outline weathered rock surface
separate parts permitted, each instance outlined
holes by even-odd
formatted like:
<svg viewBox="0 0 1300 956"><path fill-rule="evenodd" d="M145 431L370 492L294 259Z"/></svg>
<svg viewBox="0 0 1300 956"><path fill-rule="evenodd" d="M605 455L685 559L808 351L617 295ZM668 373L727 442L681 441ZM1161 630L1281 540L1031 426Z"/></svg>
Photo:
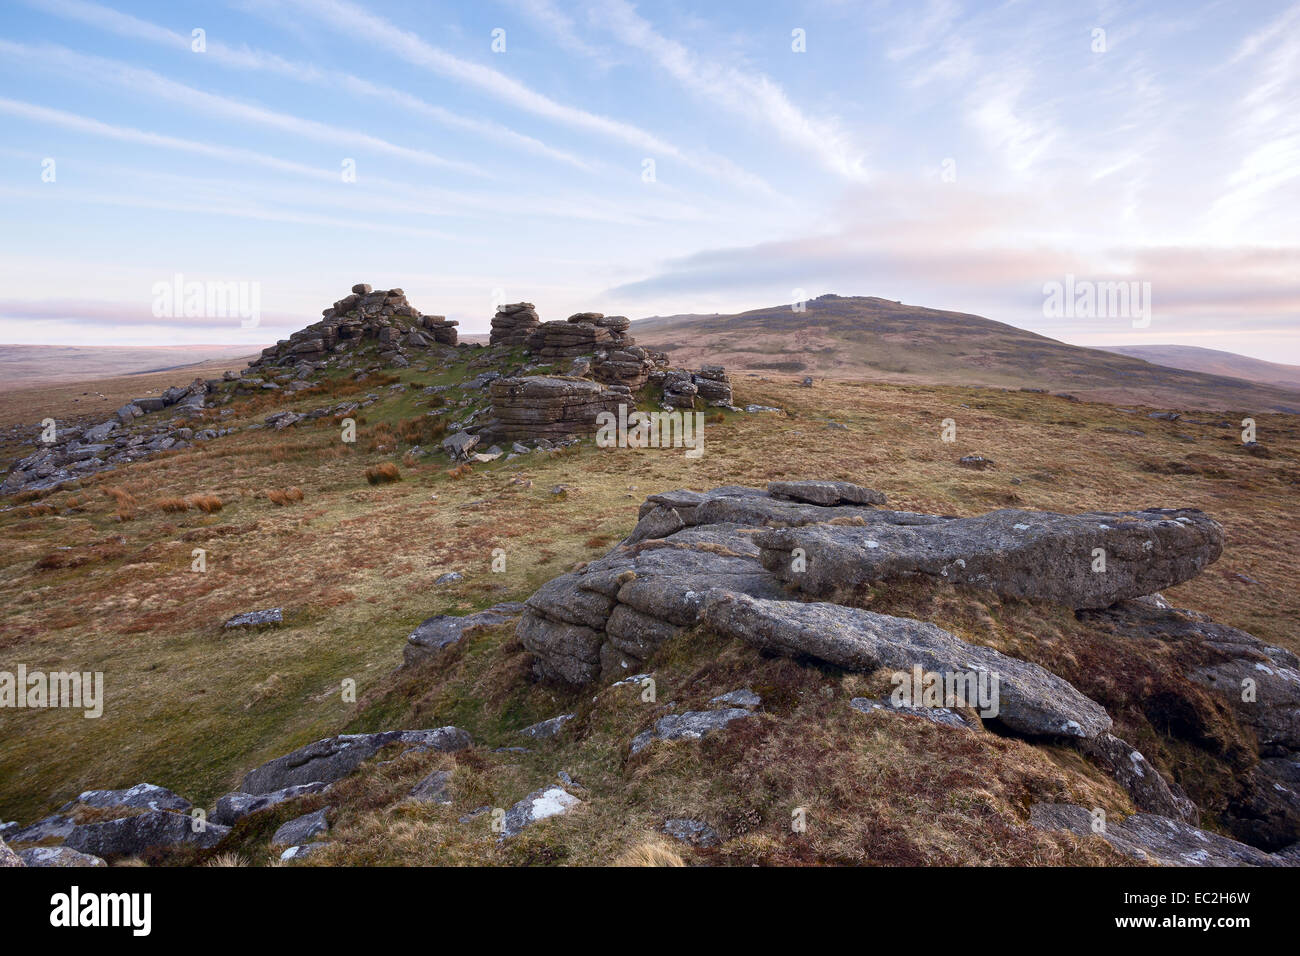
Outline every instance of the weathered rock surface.
<svg viewBox="0 0 1300 956"><path fill-rule="evenodd" d="M865 698L853 698L848 702L853 708L864 713L882 712L922 718L943 726L967 729L976 729L972 722L955 710L945 707L926 707L895 704L889 697L875 699Z"/></svg>
<svg viewBox="0 0 1300 956"><path fill-rule="evenodd" d="M500 306L491 322L491 331L489 341L491 345L520 346L527 344L529 337L541 322L533 303L522 302Z"/></svg>
<svg viewBox="0 0 1300 956"><path fill-rule="evenodd" d="M248 773L242 782L241 791L252 795L267 794L289 787L316 782L332 783L350 774L382 748L391 744L403 745L408 749L452 752L470 747L470 735L459 728L448 726L429 730L389 731L367 734L343 735L320 740L268 762Z"/></svg>
<svg viewBox="0 0 1300 956"><path fill-rule="evenodd" d="M562 714L552 718L539 722L524 728L518 732L522 735L534 739L550 739L561 733L565 724L575 716L574 714Z"/></svg>
<svg viewBox="0 0 1300 956"><path fill-rule="evenodd" d="M593 433L596 429L596 418L602 411L617 414L620 404L632 404L630 393L626 388L604 385L590 380L560 376L524 376L497 379L488 386L494 415L491 431L508 440L563 437L570 434Z"/></svg>
<svg viewBox="0 0 1300 956"><path fill-rule="evenodd" d="M1092 737L1110 730L1111 721L1104 709L1065 681L1038 666L962 640L932 624L831 604L756 599L742 594L714 591L707 599L700 619L718 633L745 641L765 651L793 657L812 657L851 671L868 673L880 668L906 672L919 665L923 670L937 672L987 672L998 676L998 713L995 719L1017 733L1033 736Z"/></svg>
<svg viewBox="0 0 1300 956"><path fill-rule="evenodd" d="M23 867L26 865L20 855L16 853L2 840L0 840L0 868L14 868Z"/></svg>
<svg viewBox="0 0 1300 956"><path fill-rule="evenodd" d="M210 818L214 823L230 826L247 815L266 809L288 800L327 789L328 785L323 782L315 781L308 783L289 787L263 794L256 795L242 792L233 792L220 797Z"/></svg>
<svg viewBox="0 0 1300 956"><path fill-rule="evenodd" d="M561 787L553 786L534 791L507 810L504 816L501 837L503 839L515 836L526 827L538 821L569 812L572 808L581 805L583 801L569 793Z"/></svg>
<svg viewBox="0 0 1300 956"><path fill-rule="evenodd" d="M224 628L229 629L244 627L265 627L278 625L283 623L283 608L272 608L241 613L232 617L223 623Z"/></svg>
<svg viewBox="0 0 1300 956"><path fill-rule="evenodd" d="M410 797L416 801L443 804L452 802L447 790L452 775L450 770L436 770L425 777L414 786L410 793Z"/></svg>
<svg viewBox="0 0 1300 956"><path fill-rule="evenodd" d="M1148 594L1192 578L1221 555L1224 534L1218 524L1198 510L1154 510L1139 512L1070 515L1012 510L917 527L877 524L869 527L825 526L772 530L756 536L764 567L812 597L850 596L877 582L923 576L988 589L1007 596L1053 601L1074 608L1103 608L1122 599ZM1097 548L1105 552L1105 571L1093 571ZM806 556L806 568L792 559L796 548Z"/></svg>
<svg viewBox="0 0 1300 956"><path fill-rule="evenodd" d="M1140 860L1170 866L1271 866L1288 865L1285 860L1250 846L1160 815L1139 813L1122 820L1108 820L1100 836L1121 852ZM1070 804L1036 804L1031 808L1030 824L1043 830L1065 830L1084 837L1093 835L1091 814L1085 808Z"/></svg>
<svg viewBox="0 0 1300 956"><path fill-rule="evenodd" d="M703 847L709 847L716 846L721 840L717 830L705 822L687 818L669 818L664 823L662 829L665 834L684 843L694 846Z"/></svg>
<svg viewBox="0 0 1300 956"><path fill-rule="evenodd" d="M750 710L742 708L723 708L709 711L690 711L677 715L668 715L657 720L651 728L635 736L631 742L630 753L636 755L658 740L670 741L684 739L698 739L710 733L724 728L733 721L755 716Z"/></svg>
<svg viewBox="0 0 1300 956"><path fill-rule="evenodd" d="M22 851L19 855L26 866L37 868L41 867L52 868L102 867L108 865L102 858L77 851L68 847L37 847Z"/></svg>
<svg viewBox="0 0 1300 956"><path fill-rule="evenodd" d="M886 497L880 492L845 481L773 481L767 485L768 493L774 497L829 507L844 504L879 506L886 504Z"/></svg>
<svg viewBox="0 0 1300 956"><path fill-rule="evenodd" d="M102 857L118 855L137 855L150 847L190 844L204 848L215 846L229 832L229 828L209 822L201 824L188 815L164 811L149 810L139 814L99 823L81 824L74 827L65 840L65 845L80 852Z"/></svg>
<svg viewBox="0 0 1300 956"><path fill-rule="evenodd" d="M326 815L327 807L296 818L287 822L277 829L271 840L272 845L295 845L305 843L312 838L329 830L329 825Z"/></svg>
<svg viewBox="0 0 1300 956"><path fill-rule="evenodd" d="M524 605L518 601L499 604L480 612L462 616L438 615L422 622L408 637L403 653L405 666L409 666L433 656L445 648L470 635L506 624L524 612Z"/></svg>
<svg viewBox="0 0 1300 956"><path fill-rule="evenodd" d="M184 812L191 808L191 802L167 789L148 783L142 783L128 789L118 790L92 790L83 792L73 801L63 807L61 812L66 812L78 805L101 809L117 809L126 808L175 811Z"/></svg>

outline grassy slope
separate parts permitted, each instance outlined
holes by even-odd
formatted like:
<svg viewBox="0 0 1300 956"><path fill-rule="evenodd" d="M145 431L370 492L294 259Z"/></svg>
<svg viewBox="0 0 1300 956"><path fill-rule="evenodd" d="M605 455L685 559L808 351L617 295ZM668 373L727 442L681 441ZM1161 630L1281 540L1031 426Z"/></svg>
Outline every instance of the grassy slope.
<svg viewBox="0 0 1300 956"><path fill-rule="evenodd" d="M806 390L790 382L741 377L737 400L785 406L797 415L735 415L709 426L706 455L694 462L673 451L582 451L493 463L454 480L441 460L402 468L402 482L370 487L364 468L401 455L383 428L427 411L417 390L377 388L387 398L360 413L360 439L348 447L329 418L280 432L245 432L141 463L1 513L0 668L57 666L106 671L108 712L97 722L56 710L0 711L0 818L28 821L86 788L154 782L208 804L250 768L311 739L340 730L459 723L486 746L518 745L513 729L576 707L575 734L532 753L409 758L362 774L330 801L346 805L331 854L345 862L609 860L667 813L701 813L736 837L718 857L730 861L1096 861L1101 851L1023 829L1028 803L1061 795L1121 811L1131 808L1115 785L1074 756L992 737L959 740L916 722L857 714L843 705L865 680L768 661L700 634L674 643L656 665L660 701L698 704L742 684L756 685L774 712L703 745L668 746L625 764L626 742L657 713L634 696L591 705L590 696L528 681L526 656L508 630L481 636L415 674L394 675L406 634L424 617L527 596L539 583L607 549L633 525L638 502L654 491L794 477L848 478L886 491L894 507L959 515L1010 506L1064 510L1199 506L1224 522L1229 543L1221 562L1168 596L1299 652L1295 509L1300 428L1291 416L1257 416L1271 459L1246 454L1233 430L1153 421L1105 406L1000 390L837 382ZM1044 662L1108 705L1128 736L1162 767L1179 766L1212 804L1225 771L1162 741L1121 669L1141 667L1144 649L1091 647L1073 615L948 591L882 597L878 608L925 617L969 638ZM589 788L587 808L496 850L483 817L461 826L456 817L480 805L507 806L564 767ZM399 806L397 798L437 761L457 766L452 808ZM329 395L250 399L228 421L250 423L284 406L307 409L345 398L352 384L335 383ZM290 622L280 630L228 635L219 626L229 614L270 605L285 605ZM199 492L218 495L226 506L216 515L163 513L155 501ZM807 804L826 829L813 847L787 839L790 807ZM76 569L37 570L37 561L53 553L86 556ZM978 451L999 463L986 473L959 469L955 458ZM264 491L289 486L303 489L302 503L278 508ZM451 381L464 366L440 374L403 371L402 382ZM208 573L190 573L191 549L208 548ZM945 417L958 422L956 445L938 440ZM362 703L344 703L339 686L356 679ZM107 491L134 496L129 521ZM508 552L507 572L489 571L496 547ZM433 585L449 569L466 575L456 586ZM1003 834L997 848L980 839L989 832Z"/></svg>

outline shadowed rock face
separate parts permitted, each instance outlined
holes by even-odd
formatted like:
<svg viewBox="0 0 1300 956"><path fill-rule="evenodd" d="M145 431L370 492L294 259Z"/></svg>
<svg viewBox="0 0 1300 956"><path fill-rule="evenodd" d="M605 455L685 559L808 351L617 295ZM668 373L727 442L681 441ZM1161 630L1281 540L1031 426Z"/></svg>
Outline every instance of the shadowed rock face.
<svg viewBox="0 0 1300 956"><path fill-rule="evenodd" d="M291 787L312 783L332 783L350 774L365 761L389 744L402 744L411 749L433 750L451 752L471 746L469 735L463 730L450 726L430 730L390 731L369 734L345 735L322 739L262 765L245 775L240 792L253 795L265 794Z"/></svg>
<svg viewBox="0 0 1300 956"><path fill-rule="evenodd" d="M926 576L991 590L1006 596L1050 601L1078 609L1106 607L1122 599L1147 595L1190 579L1221 555L1224 538L1219 524L1197 510L1160 510L1072 515L1010 510L914 527L875 523L867 527L823 526L773 530L757 535L763 566L804 593L816 597L852 595L875 582ZM1099 548L1104 553L1105 571L1094 570ZM806 560L796 561L796 548Z"/></svg>
<svg viewBox="0 0 1300 956"><path fill-rule="evenodd" d="M906 672L917 665L930 672L987 672L998 675L999 709L996 719L1015 732L1033 736L1095 737L1110 730L1111 721L1105 710L1067 682L1036 665L1000 653L990 648L969 644L933 624L832 604L761 600L738 594L713 592L706 603L701 618L715 632L745 641L759 649L791 657L809 656L851 671L868 673L882 667Z"/></svg>
<svg viewBox="0 0 1300 956"><path fill-rule="evenodd" d="M216 845L229 831L228 827L207 823L197 830L190 816L172 812L151 810L140 814L100 823L77 825L65 839L65 845L75 850L99 857L127 854L137 854L150 847L167 845L190 844L205 848Z"/></svg>

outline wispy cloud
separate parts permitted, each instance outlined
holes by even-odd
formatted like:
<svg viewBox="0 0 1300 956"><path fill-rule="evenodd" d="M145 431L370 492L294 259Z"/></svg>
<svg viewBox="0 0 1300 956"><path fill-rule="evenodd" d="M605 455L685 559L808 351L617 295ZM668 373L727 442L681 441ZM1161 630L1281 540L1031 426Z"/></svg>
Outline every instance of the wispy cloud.
<svg viewBox="0 0 1300 956"><path fill-rule="evenodd" d="M460 83L467 84L513 107L565 125L619 141L645 151L648 155L675 159L687 166L738 186L771 194L774 190L762 178L727 159L698 150L688 151L631 123L562 103L497 70L456 56L426 42L413 32L401 29L387 20L345 0L282 0L290 5L316 17L321 23L342 34L360 37L414 65Z"/></svg>
<svg viewBox="0 0 1300 956"><path fill-rule="evenodd" d="M477 165L449 159L428 151L407 147L358 131L303 118L194 88L150 71L107 58L83 54L55 45L46 44L31 46L0 39L0 55L23 60L35 67L55 70L93 83L110 82L146 97L174 102L189 109L271 128L294 135L334 145L346 143L348 147L384 154L424 165L442 168L477 177L488 175Z"/></svg>
<svg viewBox="0 0 1300 956"><path fill-rule="evenodd" d="M713 104L759 125L789 144L815 155L825 167L849 180L864 180L867 175L863 150L853 144L850 136L840 123L832 118L810 116L794 104L782 88L766 75L712 62L660 33L625 0L604 0L592 9L592 16L622 42L651 56L654 62L685 87Z"/></svg>

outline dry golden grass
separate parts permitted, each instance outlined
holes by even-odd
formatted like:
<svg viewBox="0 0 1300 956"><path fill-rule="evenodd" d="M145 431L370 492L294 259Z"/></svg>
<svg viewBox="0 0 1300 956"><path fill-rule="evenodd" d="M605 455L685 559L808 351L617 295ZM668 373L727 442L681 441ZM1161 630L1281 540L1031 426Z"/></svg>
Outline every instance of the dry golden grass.
<svg viewBox="0 0 1300 956"><path fill-rule="evenodd" d="M223 502L218 496L211 494L201 494L189 497L186 501L186 504L210 515L221 511L223 507Z"/></svg>
<svg viewBox="0 0 1300 956"><path fill-rule="evenodd" d="M302 490L296 486L292 486L284 489L269 489L265 492L267 499L277 506L283 506L292 503L302 502L304 496Z"/></svg>
<svg viewBox="0 0 1300 956"><path fill-rule="evenodd" d="M802 477L844 478L879 488L898 509L969 515L1007 506L1069 511L1164 506L1199 506L1223 522L1228 542L1222 561L1167 596L1298 652L1300 524L1295 519L1300 430L1291 416L1255 415L1271 459L1245 454L1227 429L1149 421L1108 407L1015 392L826 382L815 388L740 377L737 400L788 407L795 417L741 414L709 423L705 457L690 461L674 450L594 449L588 441L564 456L536 453L461 471L458 481L431 467L381 490L371 486L366 469L397 466L340 439L329 417L277 434L247 431L132 464L63 490L21 497L29 508L0 513L0 644L9 659L43 667L69 662L106 672L110 701L98 722L54 710L0 711L0 806L8 819L32 820L85 789L151 780L202 804L235 787L248 768L331 732L455 724L471 730L479 747L455 759L452 807L411 807L402 802L428 763L370 767L340 790L341 815L321 860L344 863L610 863L672 816L699 816L724 832L723 849L679 849L690 863L1116 863L1104 845L1028 830L1023 818L1033 800L1061 799L1130 813L1126 795L1077 755L987 735L947 735L925 722L844 711L856 684L689 634L655 663L661 700L697 708L719 693L753 683L772 711L711 742L674 744L627 761L626 742L656 715L635 696L577 694L531 680L528 657L509 629L478 635L398 687L388 682L408 633L424 618L518 599L629 532L645 494ZM1117 668L1139 666L1135 648L1102 648L1070 617L939 588L882 596L879 609L917 616L1058 670L1103 702L1150 759L1184 770L1212 796L1223 775L1164 742ZM581 812L546 821L498 849L484 816L469 826L456 821L480 805L507 806L552 779L561 766L590 789ZM577 712L572 735L528 754L491 754L492 747L518 745L517 728L562 712ZM284 628L213 638L221 620L266 605L287 607L291 621ZM189 496L196 486L225 503L222 511L183 518L137 503ZM417 413L408 390L366 409L373 421L408 421ZM284 404L232 404L231 425L246 425ZM301 488L306 507L276 508L265 489ZM984 473L959 469L954 461L971 452L997 461ZM255 865L273 862L262 850L270 835L237 850ZM809 832L790 834L789 811L809 807ZM951 416L959 425L956 445L939 441L940 422ZM433 588L433 580L453 568L466 576L455 588ZM341 700L340 680L358 681L361 705ZM506 573L489 571L496 546L509 552ZM206 573L190 571L194 547L208 551Z"/></svg>
<svg viewBox="0 0 1300 956"><path fill-rule="evenodd" d="M616 858L613 865L623 867L685 867L685 862L678 852L661 841L652 839L641 843L631 848Z"/></svg>
<svg viewBox="0 0 1300 956"><path fill-rule="evenodd" d="M385 462L378 465L368 467L365 471L365 476L368 483L374 485L401 481L400 471L396 465L390 462Z"/></svg>
<svg viewBox="0 0 1300 956"><path fill-rule="evenodd" d="M183 498L177 497L160 498L154 503L157 508L165 513L182 513L188 510L190 506L188 502Z"/></svg>

